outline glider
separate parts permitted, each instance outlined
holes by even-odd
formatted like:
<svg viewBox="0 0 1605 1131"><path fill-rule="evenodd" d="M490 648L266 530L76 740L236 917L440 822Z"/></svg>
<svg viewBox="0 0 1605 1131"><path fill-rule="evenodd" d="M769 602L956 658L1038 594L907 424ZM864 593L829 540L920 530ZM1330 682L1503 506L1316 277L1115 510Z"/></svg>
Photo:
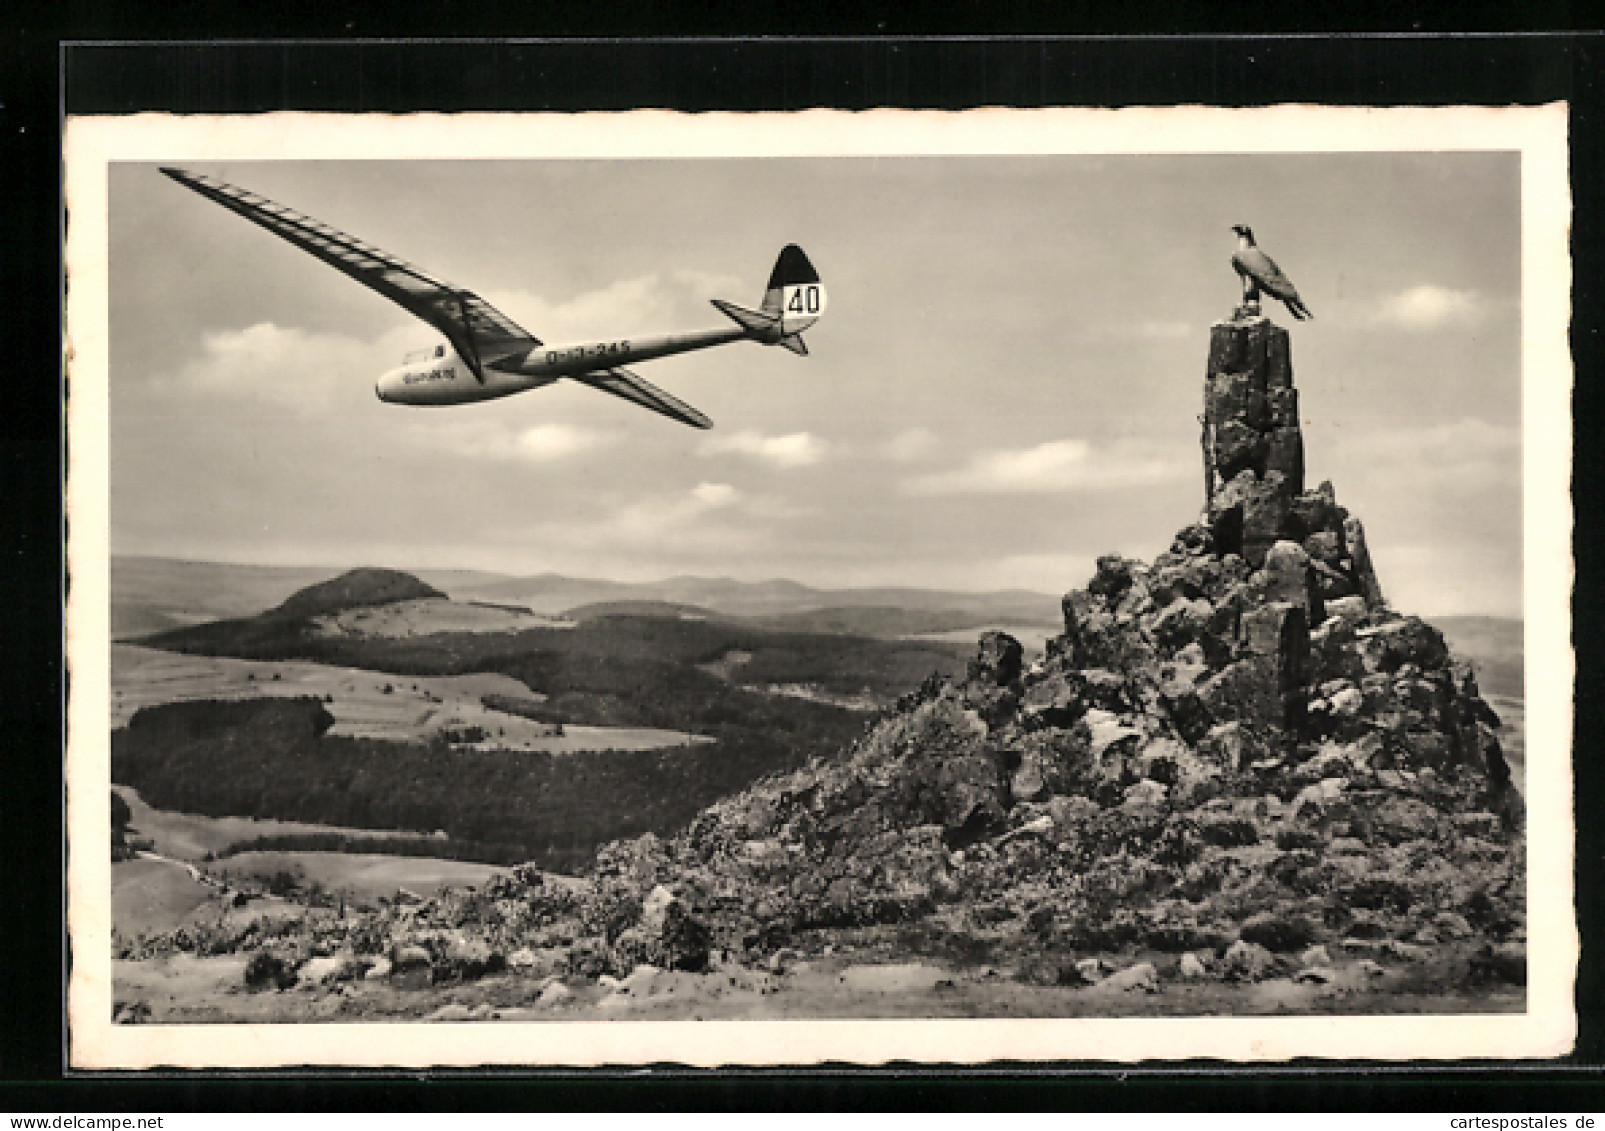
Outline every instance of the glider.
<svg viewBox="0 0 1605 1131"><path fill-rule="evenodd" d="M780 346L802 356L808 352L800 334L823 315L827 293L802 248L789 244L779 254L759 308L751 309L716 298L710 301L736 325L682 334L549 345L527 332L477 295L431 275L367 243L247 190L180 169L163 167L163 174L264 228L384 296L440 332L447 342L406 356L401 366L381 376L374 391L386 403L422 406L454 405L489 400L572 379L699 429L713 426L709 418L623 367L628 364L744 340Z"/></svg>
<svg viewBox="0 0 1605 1131"><path fill-rule="evenodd" d="M1258 248L1252 231L1247 225L1234 225L1232 229L1239 237L1238 250L1232 255L1232 265L1243 281L1243 304L1258 309L1261 290L1283 301L1294 318L1301 320L1310 319L1314 316L1303 303L1291 281L1285 276L1274 261Z"/></svg>

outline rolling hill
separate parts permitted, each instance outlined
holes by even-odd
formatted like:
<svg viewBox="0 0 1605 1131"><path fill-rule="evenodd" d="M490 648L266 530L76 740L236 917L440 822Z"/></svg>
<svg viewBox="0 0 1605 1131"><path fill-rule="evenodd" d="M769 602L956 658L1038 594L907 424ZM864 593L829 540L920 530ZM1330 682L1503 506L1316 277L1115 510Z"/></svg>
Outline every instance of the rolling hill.
<svg viewBox="0 0 1605 1131"><path fill-rule="evenodd" d="M541 614L558 615L589 606L620 602L651 602L699 608L718 615L752 618L804 617L794 622L776 622L775 627L814 631L849 631L874 635L895 635L987 624L1055 624L1060 620L1059 596L1020 590L977 592L899 588L818 589L787 580L748 582L727 578L675 577L656 582L634 583L546 574L515 576L480 570L409 570L418 581L457 600L517 605ZM256 566L113 554L111 573L113 637L124 638L212 620L248 616L279 604L298 590L326 580L343 571L331 566ZM875 624L912 613L933 613L937 619L909 628L900 620L879 631ZM859 611L845 627L848 609Z"/></svg>

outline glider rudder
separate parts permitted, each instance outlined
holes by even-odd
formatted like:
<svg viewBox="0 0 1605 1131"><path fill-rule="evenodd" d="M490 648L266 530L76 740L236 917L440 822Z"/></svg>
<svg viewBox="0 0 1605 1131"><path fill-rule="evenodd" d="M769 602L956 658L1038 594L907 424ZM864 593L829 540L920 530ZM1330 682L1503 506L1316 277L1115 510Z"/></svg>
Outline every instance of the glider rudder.
<svg viewBox="0 0 1605 1131"><path fill-rule="evenodd" d="M775 263L759 309L754 310L722 300L712 300L717 308L748 331L753 338L765 344L780 345L800 355L806 355L807 351L800 334L822 317L826 304L826 292L817 272L800 247L791 243L781 251Z"/></svg>

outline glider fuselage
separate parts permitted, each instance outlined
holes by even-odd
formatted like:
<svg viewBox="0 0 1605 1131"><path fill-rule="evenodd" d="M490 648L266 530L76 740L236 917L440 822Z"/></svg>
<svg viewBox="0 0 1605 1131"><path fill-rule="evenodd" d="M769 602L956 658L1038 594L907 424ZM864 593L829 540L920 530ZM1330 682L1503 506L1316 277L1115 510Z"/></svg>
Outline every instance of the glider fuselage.
<svg viewBox="0 0 1605 1131"><path fill-rule="evenodd" d="M603 372L634 363L717 346L758 336L738 326L685 333L560 345L543 345L482 364L483 383L475 375L471 366L450 346L440 347L433 355L407 363L382 375L376 386L377 398L387 403L420 406L447 406L496 399L548 385L561 378Z"/></svg>

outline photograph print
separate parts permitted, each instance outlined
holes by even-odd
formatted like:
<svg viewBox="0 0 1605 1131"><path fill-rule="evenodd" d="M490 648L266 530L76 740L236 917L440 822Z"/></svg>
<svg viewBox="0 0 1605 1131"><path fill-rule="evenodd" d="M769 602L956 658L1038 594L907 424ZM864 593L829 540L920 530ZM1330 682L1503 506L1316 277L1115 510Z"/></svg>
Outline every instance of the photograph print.
<svg viewBox="0 0 1605 1131"><path fill-rule="evenodd" d="M77 1066L724 1063L1558 1055L1574 1035L1571 850L1565 110L1249 110L431 118L76 119L69 125L71 1032Z"/></svg>

